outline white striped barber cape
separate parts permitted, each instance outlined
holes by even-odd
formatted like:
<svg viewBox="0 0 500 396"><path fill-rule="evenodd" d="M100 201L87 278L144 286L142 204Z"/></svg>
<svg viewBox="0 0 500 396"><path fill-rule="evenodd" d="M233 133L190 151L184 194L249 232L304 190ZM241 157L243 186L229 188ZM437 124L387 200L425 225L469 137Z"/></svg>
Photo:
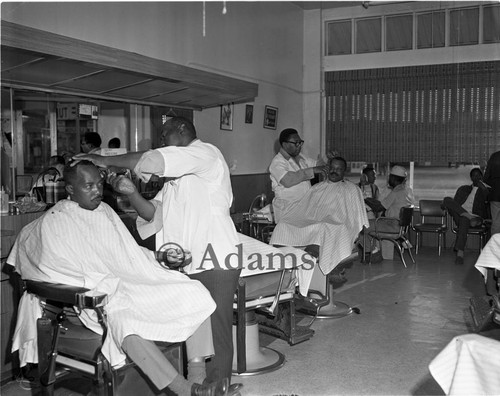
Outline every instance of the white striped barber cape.
<svg viewBox="0 0 500 396"><path fill-rule="evenodd" d="M500 342L496 340L476 334L467 334L454 337L450 343L433 359L429 365L429 369L433 377L447 395L461 395L465 396L484 395L500 395Z"/></svg>
<svg viewBox="0 0 500 396"><path fill-rule="evenodd" d="M123 363L125 358L120 347L122 341L127 335L134 334L150 340L176 342L186 340L215 309L215 304L207 290L199 283L176 271L165 270L157 263L152 252L139 246L116 213L105 202L93 211L80 208L78 204L69 200L62 200L41 217L22 229L8 259L8 263L14 266L23 278L85 287L94 291L108 294L108 303L105 308L108 316L109 334L103 346L103 352L114 367Z"/></svg>
<svg viewBox="0 0 500 396"><path fill-rule="evenodd" d="M352 253L353 245L363 227L369 224L362 193L359 187L350 181L343 181L334 183L327 180L313 186L298 203L286 213L273 231L270 243L276 245L301 247L313 244L320 245L319 258L319 267L325 275L331 272L341 261Z"/></svg>

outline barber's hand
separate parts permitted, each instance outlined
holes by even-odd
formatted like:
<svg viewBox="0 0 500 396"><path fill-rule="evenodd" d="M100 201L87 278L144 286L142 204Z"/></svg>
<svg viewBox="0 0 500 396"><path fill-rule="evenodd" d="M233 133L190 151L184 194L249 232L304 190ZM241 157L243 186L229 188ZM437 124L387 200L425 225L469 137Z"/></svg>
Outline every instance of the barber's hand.
<svg viewBox="0 0 500 396"><path fill-rule="evenodd" d="M126 195L130 195L137 191L136 187L132 180L127 177L123 175L117 175L111 171L108 177L108 182L113 188L117 192Z"/></svg>
<svg viewBox="0 0 500 396"><path fill-rule="evenodd" d="M333 159L331 158L339 157L340 155L339 151L333 150L328 152L327 153L326 155L328 159Z"/></svg>
<svg viewBox="0 0 500 396"><path fill-rule="evenodd" d="M328 177L329 169L328 165L322 165L318 166L315 166L313 169L314 173L320 174L324 176L324 177Z"/></svg>
<svg viewBox="0 0 500 396"><path fill-rule="evenodd" d="M93 163L97 166L102 167L107 167L105 160L107 157L95 154L91 154L82 153L78 154L77 154L72 157L73 161L69 164L72 166L76 165L79 162L83 160L87 160L92 162Z"/></svg>

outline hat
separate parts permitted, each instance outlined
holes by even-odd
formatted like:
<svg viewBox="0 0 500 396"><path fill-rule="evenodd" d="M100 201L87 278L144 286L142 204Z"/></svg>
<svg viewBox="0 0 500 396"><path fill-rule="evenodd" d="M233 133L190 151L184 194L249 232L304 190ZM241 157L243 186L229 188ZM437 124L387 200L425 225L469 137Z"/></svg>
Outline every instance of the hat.
<svg viewBox="0 0 500 396"><path fill-rule="evenodd" d="M393 166L390 172L390 174L397 176L399 176L405 178L407 177L407 173L405 168L401 166L397 165Z"/></svg>

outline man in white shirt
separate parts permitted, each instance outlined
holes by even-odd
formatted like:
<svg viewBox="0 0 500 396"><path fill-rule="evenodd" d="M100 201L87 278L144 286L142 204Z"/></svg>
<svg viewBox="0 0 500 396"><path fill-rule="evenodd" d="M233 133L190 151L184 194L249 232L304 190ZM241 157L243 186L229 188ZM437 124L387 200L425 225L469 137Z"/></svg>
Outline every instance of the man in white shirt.
<svg viewBox="0 0 500 396"><path fill-rule="evenodd" d="M473 168L470 172L470 177L473 185L465 185L458 188L454 198L449 197L445 197L443 201L443 205L449 212L458 228L454 249L457 253L456 264L463 264L464 251L467 239L467 234L470 227L476 227L481 225L484 219L489 218L488 209L488 189L483 182L483 172L478 168Z"/></svg>
<svg viewBox="0 0 500 396"><path fill-rule="evenodd" d="M326 175L326 166L319 161L314 160L301 154L302 147L304 142L300 137L297 130L292 128L287 128L282 131L279 138L279 142L281 146L280 150L273 159L269 167L272 186L275 196L273 203L274 217L277 224L284 214L292 208L305 194L311 187L310 180L314 178L316 174L322 174Z"/></svg>

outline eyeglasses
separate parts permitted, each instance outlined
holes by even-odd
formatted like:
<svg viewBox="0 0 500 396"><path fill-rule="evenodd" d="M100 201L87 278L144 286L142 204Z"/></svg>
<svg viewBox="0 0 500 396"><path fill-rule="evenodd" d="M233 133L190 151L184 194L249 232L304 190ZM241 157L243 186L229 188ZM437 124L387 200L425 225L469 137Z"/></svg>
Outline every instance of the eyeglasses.
<svg viewBox="0 0 500 396"><path fill-rule="evenodd" d="M293 144L297 147L299 147L303 145L304 143L304 141L302 140L298 140L300 141L285 141L285 142Z"/></svg>

